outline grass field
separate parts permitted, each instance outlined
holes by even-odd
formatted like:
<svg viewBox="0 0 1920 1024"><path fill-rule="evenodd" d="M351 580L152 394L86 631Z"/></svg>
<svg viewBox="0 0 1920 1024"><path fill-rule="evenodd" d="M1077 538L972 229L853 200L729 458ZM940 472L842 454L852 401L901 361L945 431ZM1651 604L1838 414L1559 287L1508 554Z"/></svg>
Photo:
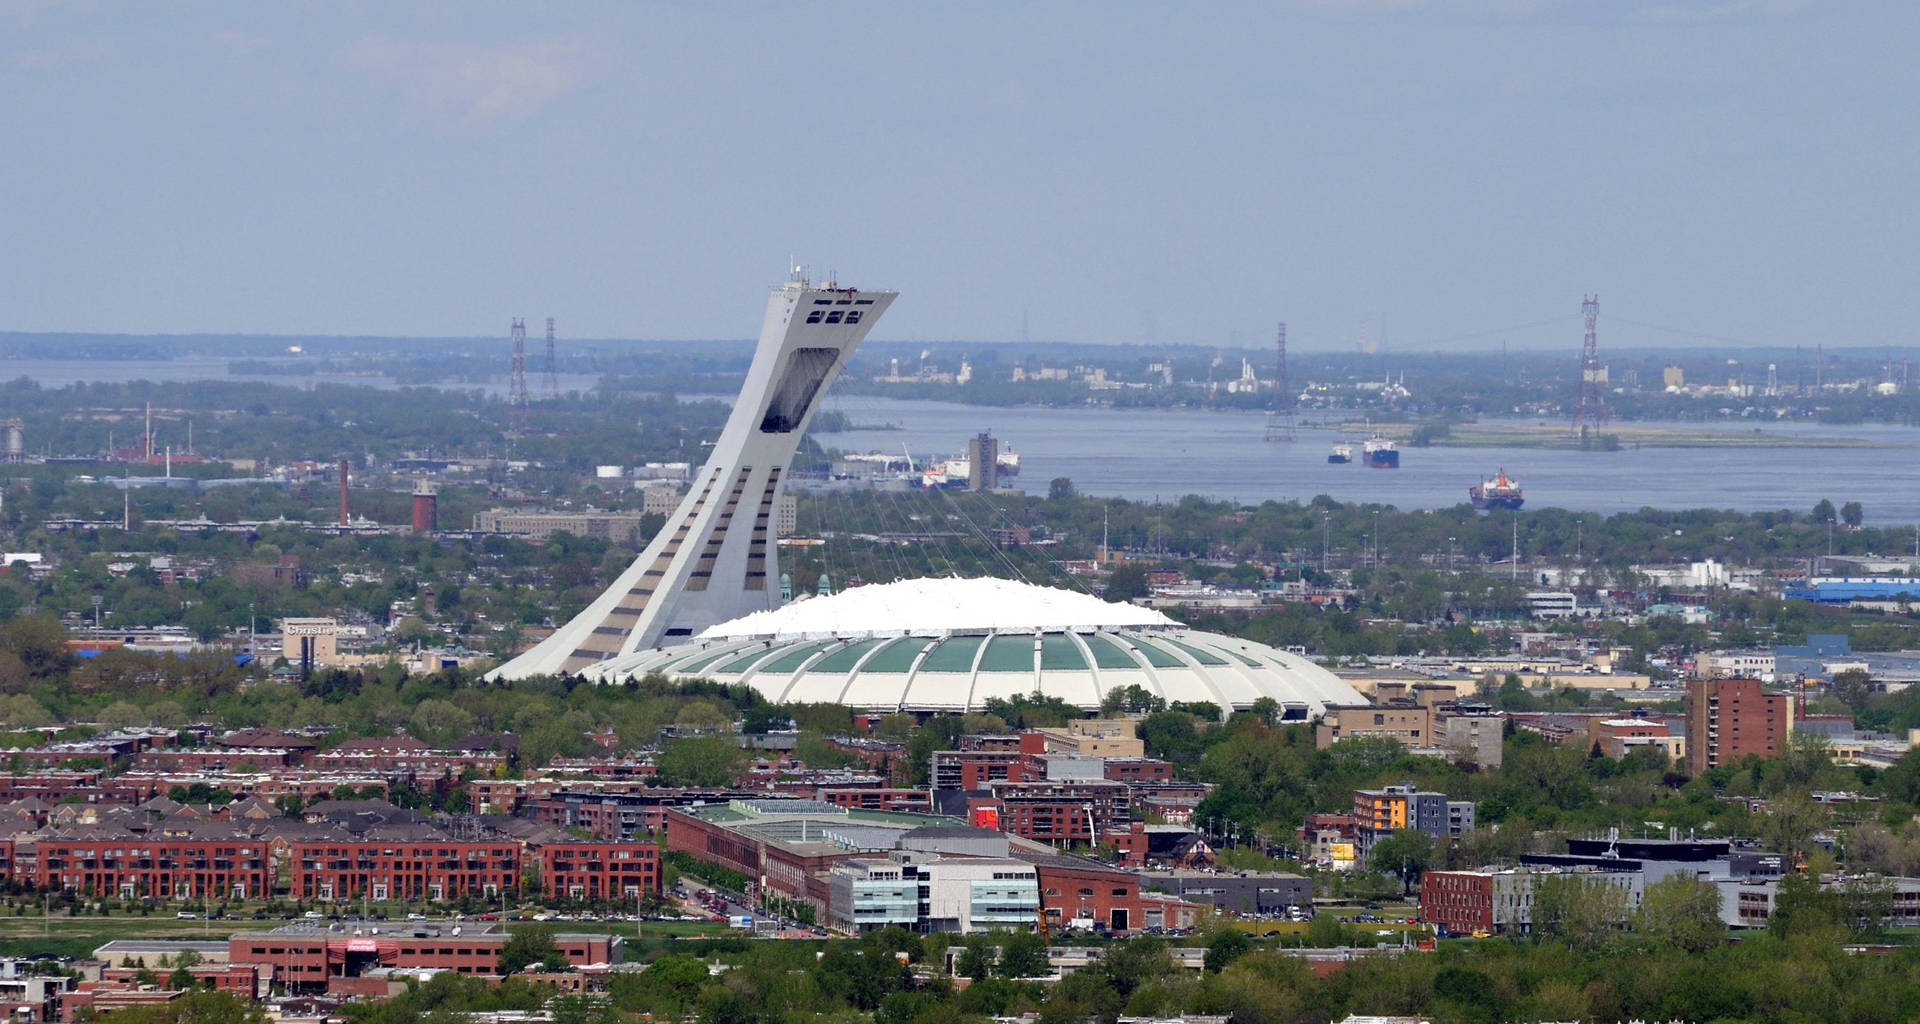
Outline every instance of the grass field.
<svg viewBox="0 0 1920 1024"><path fill-rule="evenodd" d="M42 952L57 952L63 955L82 955L109 941L119 939L223 940L237 933L268 930L289 923L277 917L258 921L249 919L233 920L178 919L172 911L156 911L151 915L78 916L0 915L0 955L32 955ZM539 922L557 931L611 934L642 940L704 939L742 933L719 921L557 921ZM366 922L367 926L384 929L406 927L405 920ZM507 922L509 929L533 926L536 921Z"/></svg>
<svg viewBox="0 0 1920 1024"><path fill-rule="evenodd" d="M1270 930L1281 936L1297 935L1306 932L1307 923L1284 921L1235 921L1225 922L1227 926L1246 932L1255 937L1264 937ZM1409 932L1416 936L1430 935L1431 927L1424 924L1403 924L1396 921L1388 923L1356 923L1348 926L1369 935L1374 935L1379 932L1391 932L1395 941L1402 932Z"/></svg>

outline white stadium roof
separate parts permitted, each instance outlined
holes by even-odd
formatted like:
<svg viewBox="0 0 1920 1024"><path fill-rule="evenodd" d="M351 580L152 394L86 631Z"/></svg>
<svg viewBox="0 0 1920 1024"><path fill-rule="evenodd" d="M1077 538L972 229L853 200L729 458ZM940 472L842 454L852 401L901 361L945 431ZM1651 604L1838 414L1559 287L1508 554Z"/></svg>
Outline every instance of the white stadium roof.
<svg viewBox="0 0 1920 1024"><path fill-rule="evenodd" d="M1039 694L1092 710L1111 689L1136 685L1170 702L1211 702L1229 711L1245 709L1264 696L1279 703L1287 719L1309 720L1331 704L1364 704L1366 700L1342 680L1302 657L1246 640L1186 628L1156 611L1052 588L999 579L919 579L856 588L715 625L690 641L607 660L585 670L586 677L610 684L653 672L749 685L777 703L839 703L869 711L977 711L990 699Z"/></svg>
<svg viewBox="0 0 1920 1024"><path fill-rule="evenodd" d="M939 635L961 630L1063 630L1105 627L1165 627L1179 624L1156 610L1105 601L1087 594L994 578L920 578L849 589L827 598L796 601L778 609L755 613L710 627L698 635L703 639L778 636L793 637L876 635Z"/></svg>

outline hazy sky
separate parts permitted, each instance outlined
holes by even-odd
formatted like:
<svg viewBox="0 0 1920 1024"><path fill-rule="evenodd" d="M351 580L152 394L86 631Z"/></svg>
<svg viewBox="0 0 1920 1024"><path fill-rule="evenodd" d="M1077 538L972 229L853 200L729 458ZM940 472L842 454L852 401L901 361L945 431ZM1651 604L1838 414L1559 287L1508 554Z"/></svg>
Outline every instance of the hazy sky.
<svg viewBox="0 0 1920 1024"><path fill-rule="evenodd" d="M1266 3L524 3L0 2L0 330L503 336L510 317L557 317L562 337L746 338L790 256L849 285L902 291L876 338L1264 343L1284 318L1296 348L1351 347L1363 320L1392 346L1578 344L1581 294L1600 293L1603 345L1705 344L1624 321L1761 344L1908 345L1920 267L1915 168L1920 168L1920 4L1745 0L1276 0Z"/></svg>

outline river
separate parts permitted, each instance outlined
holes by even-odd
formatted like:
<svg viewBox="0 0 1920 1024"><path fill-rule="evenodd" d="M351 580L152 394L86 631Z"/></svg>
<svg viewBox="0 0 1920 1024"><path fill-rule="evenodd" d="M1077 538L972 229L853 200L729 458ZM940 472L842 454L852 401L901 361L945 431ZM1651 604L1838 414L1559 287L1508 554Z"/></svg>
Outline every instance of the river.
<svg viewBox="0 0 1920 1024"><path fill-rule="evenodd" d="M860 425L897 424L899 429L857 430L819 436L822 443L848 451L909 451L917 458L961 454L969 436L986 429L1021 455L1022 472L1006 483L1030 493L1045 493L1055 477L1067 477L1085 494L1168 502L1190 494L1251 504L1267 500L1307 500L1321 493L1346 502L1379 502L1403 508L1445 507L1465 502L1467 487L1503 468L1525 488L1528 508L1555 507L1611 514L1646 507L1808 511L1821 499L1861 502L1871 525L1920 523L1920 428L1873 425L1774 424L1756 428L1761 434L1863 440L1894 447L1785 447L1645 448L1586 452L1517 447L1403 447L1399 470L1326 463L1332 444L1360 439L1352 433L1308 425L1291 444L1264 441L1264 413L1149 409L992 407L828 394L825 404ZM26 376L50 388L81 381L258 380L306 386L322 382L393 388L392 380L374 375L265 376L229 374L226 358L186 358L165 361L65 360L0 360L0 380ZM505 394L505 375L481 385L449 384L450 389ZM1675 425L1755 434L1751 422ZM562 374L562 389L591 387L597 377Z"/></svg>
<svg viewBox="0 0 1920 1024"><path fill-rule="evenodd" d="M1524 487L1528 508L1557 507L1602 513L1654 508L1726 507L1747 512L1786 509L1805 515L1821 499L1862 502L1869 525L1920 523L1920 428L1873 425L1827 426L1799 423L1758 428L1763 435L1865 440L1894 447L1784 447L1644 448L1594 452L1515 447L1403 447L1396 471L1325 461L1334 443L1360 440L1354 433L1308 426L1290 443L1266 442L1264 413L1088 408L986 408L947 403L850 396L826 401L857 425L898 424L900 429L850 431L819 436L821 443L848 451L909 450L917 457L963 454L967 438L985 429L1021 455L1021 474L1008 483L1030 493L1045 493L1054 477L1068 477L1082 493L1169 502L1189 493L1248 504L1269 500L1306 500L1323 493L1345 502L1379 502L1403 508L1445 507L1466 502L1468 487L1503 468ZM1755 434L1752 423L1674 425Z"/></svg>

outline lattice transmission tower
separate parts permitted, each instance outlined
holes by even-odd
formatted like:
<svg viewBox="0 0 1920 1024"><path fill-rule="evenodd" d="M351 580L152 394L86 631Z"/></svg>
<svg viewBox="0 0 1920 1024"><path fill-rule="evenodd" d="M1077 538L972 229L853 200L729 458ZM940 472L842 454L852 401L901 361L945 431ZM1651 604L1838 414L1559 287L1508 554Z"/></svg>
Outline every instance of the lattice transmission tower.
<svg viewBox="0 0 1920 1024"><path fill-rule="evenodd" d="M1585 326L1581 363L1579 396L1572 423L1576 432L1591 428L1597 429L1605 426L1609 419L1604 399L1608 376L1607 368L1600 364L1597 353L1597 326L1598 306L1597 295L1584 297L1582 308Z"/></svg>
<svg viewBox="0 0 1920 1024"><path fill-rule="evenodd" d="M509 430L517 432L523 426L530 401L526 377L525 326L523 318L514 318L511 323L511 334L512 352L508 399L508 412Z"/></svg>
<svg viewBox="0 0 1920 1024"><path fill-rule="evenodd" d="M1296 417L1297 396L1291 387L1288 365L1285 322L1280 322L1277 331L1277 366L1274 387L1274 405L1268 416L1265 437L1266 442L1291 441L1296 439Z"/></svg>
<svg viewBox="0 0 1920 1024"><path fill-rule="evenodd" d="M545 349L544 388L543 399L552 401L558 398L556 349L555 344L555 319L549 316L546 320Z"/></svg>

